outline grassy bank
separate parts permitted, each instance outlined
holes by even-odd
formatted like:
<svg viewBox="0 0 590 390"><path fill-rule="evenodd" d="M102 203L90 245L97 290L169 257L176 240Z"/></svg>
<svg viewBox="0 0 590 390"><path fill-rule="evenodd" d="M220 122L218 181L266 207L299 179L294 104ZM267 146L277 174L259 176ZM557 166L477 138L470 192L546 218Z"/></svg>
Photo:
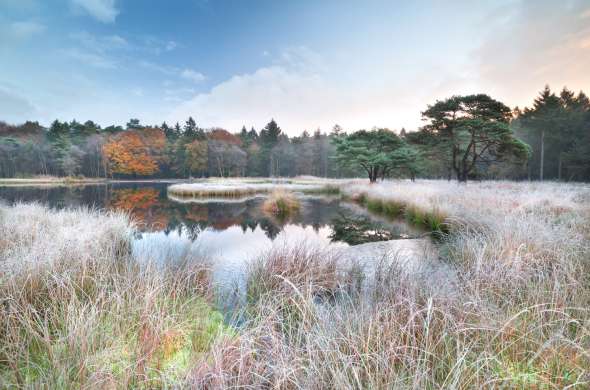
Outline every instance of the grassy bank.
<svg viewBox="0 0 590 390"><path fill-rule="evenodd" d="M0 388L91 388L168 387L183 379L196 360L208 351L214 339L224 334L231 335L222 322L222 316L209 306L209 273L207 264L199 259L181 259L179 263L162 266L135 261L129 252L132 229L125 215L84 210L52 211L36 204L0 208Z"/></svg>
<svg viewBox="0 0 590 390"><path fill-rule="evenodd" d="M55 186L74 185L95 184L106 183L108 179L98 178L87 178L74 176L70 177L38 176L40 177L22 178L0 178L0 186Z"/></svg>
<svg viewBox="0 0 590 390"><path fill-rule="evenodd" d="M184 181L179 179L119 179L97 178L88 178L79 176L67 177L43 176L38 177L24 178L0 178L0 186L5 187L29 187L33 186L38 187L80 186L98 184L125 183L175 183Z"/></svg>

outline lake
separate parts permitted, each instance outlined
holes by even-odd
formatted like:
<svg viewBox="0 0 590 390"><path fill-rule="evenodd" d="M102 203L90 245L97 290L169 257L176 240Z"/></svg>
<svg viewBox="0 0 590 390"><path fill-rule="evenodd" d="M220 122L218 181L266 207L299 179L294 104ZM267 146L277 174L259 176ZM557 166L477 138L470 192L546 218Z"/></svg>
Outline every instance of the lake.
<svg viewBox="0 0 590 390"><path fill-rule="evenodd" d="M78 207L82 206L108 210L121 210L129 213L136 225L138 230L133 243L133 253L140 259L152 259L158 261L172 261L193 252L206 255L213 260L214 281L224 284L232 283L238 280L248 262L265 250L275 245L301 244L341 247L375 241L416 237L421 234L402 221L390 221L371 214L356 204L343 201L338 197L297 194L301 204L300 213L284 221L267 214L261 208L264 195L240 199L204 199L188 201L167 196L167 183L143 183L135 182L53 187L34 186L0 187L0 199L7 203L36 201L54 208Z"/></svg>

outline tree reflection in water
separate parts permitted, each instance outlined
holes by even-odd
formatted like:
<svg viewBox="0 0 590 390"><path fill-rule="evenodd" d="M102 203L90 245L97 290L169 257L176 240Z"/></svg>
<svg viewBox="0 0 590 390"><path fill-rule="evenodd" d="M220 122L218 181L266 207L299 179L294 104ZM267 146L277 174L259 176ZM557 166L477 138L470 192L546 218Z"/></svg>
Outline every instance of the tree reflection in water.
<svg viewBox="0 0 590 390"><path fill-rule="evenodd" d="M172 200L167 197L167 183L114 183L116 184L50 188L34 187L0 187L0 197L9 202L22 201L26 202L37 201L56 208L84 206L110 210L119 210L127 212L135 222L140 233L161 232L167 236L173 232L194 242L204 231L213 232L229 231L232 227L238 227L244 235L261 230L269 240L274 240L283 232L287 230L294 234L290 227L305 228L311 227L318 236L321 229L328 228L331 240L353 245L366 242L386 240L394 238L404 238L407 226L397 227L391 224L377 221L343 204L337 197L301 197L302 206L299 212L287 219L281 220L263 213L261 205L264 198L253 198L229 202L220 201L185 203Z"/></svg>
<svg viewBox="0 0 590 390"><path fill-rule="evenodd" d="M350 245L356 245L370 242L385 241L394 239L405 238L404 236L394 233L392 230L388 229L382 224L373 221L369 218L364 216L353 216L342 213L331 221L332 231L333 231L329 238L334 242L345 242Z"/></svg>

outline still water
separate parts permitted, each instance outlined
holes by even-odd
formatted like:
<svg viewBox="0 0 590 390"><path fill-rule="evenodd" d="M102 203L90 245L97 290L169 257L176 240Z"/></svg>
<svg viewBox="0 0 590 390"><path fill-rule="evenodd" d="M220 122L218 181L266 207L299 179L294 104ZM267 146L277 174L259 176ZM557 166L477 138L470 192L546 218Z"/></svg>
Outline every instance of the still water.
<svg viewBox="0 0 590 390"><path fill-rule="evenodd" d="M241 199L185 201L167 197L167 183L116 183L65 187L0 187L0 200L8 203L37 201L53 208L64 208L85 206L109 210L121 210L129 213L138 229L133 245L134 254L139 258L149 258L159 261L173 260L190 253L196 254L201 253L213 260L215 281L227 282L242 274L247 263L265 250L275 245L284 245L304 243L308 245L324 245L340 247L374 241L414 237L420 234L402 222L385 220L369 214L357 205L342 201L338 197L298 195L301 203L300 213L285 221L263 212L261 206L264 200L262 196Z"/></svg>

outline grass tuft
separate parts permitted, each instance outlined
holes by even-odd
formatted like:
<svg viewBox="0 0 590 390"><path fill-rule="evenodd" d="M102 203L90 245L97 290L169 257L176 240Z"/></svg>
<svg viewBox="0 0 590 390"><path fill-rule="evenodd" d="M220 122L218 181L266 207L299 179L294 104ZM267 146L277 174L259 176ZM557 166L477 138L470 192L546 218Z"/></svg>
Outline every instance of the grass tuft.
<svg viewBox="0 0 590 390"><path fill-rule="evenodd" d="M280 218L286 218L293 215L299 211L300 203L295 195L281 189L277 189L272 192L265 200L261 208L267 213Z"/></svg>

